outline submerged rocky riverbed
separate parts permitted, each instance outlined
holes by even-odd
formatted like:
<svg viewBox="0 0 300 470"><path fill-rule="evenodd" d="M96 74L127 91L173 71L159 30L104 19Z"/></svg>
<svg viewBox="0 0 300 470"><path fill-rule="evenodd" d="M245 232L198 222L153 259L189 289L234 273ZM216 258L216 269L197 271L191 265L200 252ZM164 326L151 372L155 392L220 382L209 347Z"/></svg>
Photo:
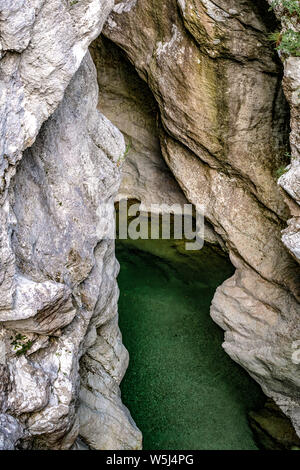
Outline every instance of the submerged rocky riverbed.
<svg viewBox="0 0 300 470"><path fill-rule="evenodd" d="M143 434L143 449L256 449L257 447L248 423L247 412L262 405L265 400L259 386L237 365L232 362L222 348L223 332L210 318L209 309L216 287L234 272L228 259L210 247L206 247L188 258L191 264L176 248L176 242L165 240L118 241L116 254L121 266L118 280L120 288L119 321L124 343L130 354L129 367L121 386L123 400Z"/></svg>

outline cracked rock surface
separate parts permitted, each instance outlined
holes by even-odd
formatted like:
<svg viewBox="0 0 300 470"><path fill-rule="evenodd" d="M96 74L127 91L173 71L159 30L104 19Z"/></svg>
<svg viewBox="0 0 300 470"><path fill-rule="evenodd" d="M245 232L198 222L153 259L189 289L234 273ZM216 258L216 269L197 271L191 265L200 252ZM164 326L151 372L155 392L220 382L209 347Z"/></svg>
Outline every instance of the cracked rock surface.
<svg viewBox="0 0 300 470"><path fill-rule="evenodd" d="M116 301L119 294L116 279L118 265L114 255L114 242L105 234L114 224L113 214L103 215L100 207L112 205L120 184L120 170L115 163L125 151L124 136L97 110L98 92L95 68L87 50L90 43L99 33L113 5L113 0L81 0L77 2L57 0L10 1L4 0L0 2L0 99L1 103L0 120L0 346L1 383L0 388L0 448L70 449L79 434L80 359L88 348L105 338L106 347L99 350L95 362L105 363L103 356L117 354L119 365L117 374L107 367L106 372L111 381L104 389L111 405L97 409L107 422L115 418L129 431L118 439L119 448L140 447L141 436L121 402L118 384L127 364L128 358L118 330ZM101 431L101 444L108 447L112 433ZM100 373L94 372L94 382L104 380Z"/></svg>
<svg viewBox="0 0 300 470"><path fill-rule="evenodd" d="M209 240L225 249L237 271L217 289L211 307L211 316L225 331L224 350L245 369L291 420L296 431L300 433L299 320L299 244L299 160L299 57L282 57L283 67L266 36L277 23L266 2L258 0L89 0L0 0L0 413L0 449L64 449L88 447L98 449L141 449L141 434L121 400L119 386L128 364L128 354L122 343L117 314L118 287L116 281L118 269L113 242L107 234L114 226L112 207L118 193L141 201L147 206L159 195L155 202L204 204ZM133 147L124 164L121 188L122 161L127 149L119 127ZM274 10L284 29L299 25L286 23L280 7ZM277 183L276 168L288 165L289 138L292 159ZM97 71L87 49L99 35L105 20L104 37L94 42L91 50ZM131 64L131 72L122 61L122 53ZM115 50L109 58L108 40Z"/></svg>
<svg viewBox="0 0 300 470"><path fill-rule="evenodd" d="M276 169L287 164L289 113L281 85L282 65L266 36L276 25L275 16L269 11L267 2L229 0L168 0L162 4L159 0L118 1L104 27L103 34L123 51L142 79L147 83L158 106L160 145L165 160L188 200L195 205L204 204L206 219L223 242L236 269L234 276L217 289L211 308L211 316L225 331L224 349L236 361L243 366L291 419L296 429L300 433L299 366L293 355L299 336L299 267L295 259L299 254L299 206L297 200L298 175L295 157L289 170L279 181L292 201L287 206L275 176ZM284 63L284 91L291 107L291 148L296 152L299 118L298 113L299 75L298 58L289 58ZM296 217L287 224L291 206Z"/></svg>

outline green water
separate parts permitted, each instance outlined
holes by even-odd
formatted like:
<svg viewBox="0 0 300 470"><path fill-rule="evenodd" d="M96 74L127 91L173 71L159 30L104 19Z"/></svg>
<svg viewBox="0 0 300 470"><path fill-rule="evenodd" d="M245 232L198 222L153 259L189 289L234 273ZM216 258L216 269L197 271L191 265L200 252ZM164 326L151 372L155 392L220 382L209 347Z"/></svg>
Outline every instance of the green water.
<svg viewBox="0 0 300 470"><path fill-rule="evenodd" d="M120 324L124 342L130 354L130 365L121 386L123 400L143 434L143 449L182 449L257 449L247 419L247 411L262 406L264 399L260 389L245 372L226 355L222 348L223 332L209 317L209 307L216 287L234 271L227 259L209 248L205 248L195 255L183 256L182 247L173 242L148 240L133 242L117 242L117 254L121 267L119 278L120 294L119 306Z"/></svg>

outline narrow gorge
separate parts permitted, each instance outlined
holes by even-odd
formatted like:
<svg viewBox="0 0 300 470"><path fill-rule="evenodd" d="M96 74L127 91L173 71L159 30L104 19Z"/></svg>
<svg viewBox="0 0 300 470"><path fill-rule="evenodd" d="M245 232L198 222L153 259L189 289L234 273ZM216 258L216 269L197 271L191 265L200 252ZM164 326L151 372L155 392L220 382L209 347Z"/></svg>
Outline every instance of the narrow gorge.
<svg viewBox="0 0 300 470"><path fill-rule="evenodd" d="M300 132L300 12L294 1L228 0L0 0L0 152L0 449L103 450L178 449L300 449L300 227ZM174 207L192 206L194 216L200 206L204 217L204 248L190 252L177 237L135 240L112 236L125 199L131 208L138 203L139 214L154 214L153 207L158 207L157 220L167 215L175 226ZM291 37L298 39L293 49L287 39ZM126 212L126 222L133 220Z"/></svg>

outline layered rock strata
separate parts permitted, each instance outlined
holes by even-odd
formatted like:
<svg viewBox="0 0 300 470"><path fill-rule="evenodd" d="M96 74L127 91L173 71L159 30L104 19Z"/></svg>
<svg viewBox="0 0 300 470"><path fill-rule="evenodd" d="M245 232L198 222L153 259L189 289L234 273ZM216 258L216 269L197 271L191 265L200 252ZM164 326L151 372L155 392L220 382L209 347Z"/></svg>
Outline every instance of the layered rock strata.
<svg viewBox="0 0 300 470"><path fill-rule="evenodd" d="M152 202L203 204L210 239L227 251L237 272L218 288L211 306L212 317L225 331L224 348L233 359L243 366L291 420L298 434L300 425L299 370L299 116L299 57L282 57L284 70L266 35L278 25L266 2L255 0L127 0L123 1L101 0L36 0L32 2L0 0L1 57L0 82L0 290L0 449L35 448L65 449L87 446L98 449L136 449L141 447L141 435L121 401L119 388L128 360L117 324L117 271L113 241L103 233L114 224L111 209L105 215L100 208L111 207L119 189L123 160L125 177L119 194L140 200L147 207ZM89 45L99 34L105 20L112 9L104 30L107 44L100 39L92 48L100 86L99 100L94 66L89 55L84 58ZM287 19L279 5L274 11L284 26L298 31L298 21ZM291 164L277 184L276 169L289 164L286 154L291 152ZM112 66L107 57L108 40L114 43L115 62ZM128 76L122 58L121 49L132 65ZM129 150L121 134L107 119L112 120L125 134ZM290 148L288 141L289 107L291 116ZM114 75L119 63L119 75L114 90ZM140 78L133 78L133 67ZM82 440L74 444L79 433Z"/></svg>
<svg viewBox="0 0 300 470"><path fill-rule="evenodd" d="M295 427L299 431L300 408L299 395L299 366L294 356L299 339L299 267L281 241L281 231L285 228L290 214L277 184L276 169L287 163L289 113L281 87L282 66L268 39L269 32L276 27L275 17L269 12L267 3L253 1L193 0L161 1L118 1L104 28L104 35L121 49L151 90L159 110L159 128L161 149L165 160L189 201L196 205L204 205L206 218L224 243L236 270L235 274L217 289L211 308L211 316L225 331L224 348L233 359L243 366L291 419ZM285 65L285 74L289 68L297 59L289 59ZM295 98L298 87L294 72L293 91ZM292 127L297 115L292 108ZM291 144L297 137L293 131Z"/></svg>
<svg viewBox="0 0 300 470"><path fill-rule="evenodd" d="M103 448L140 448L141 436L121 402L118 385L127 367L128 355L122 344L117 322L117 305L118 289L116 281L118 266L114 253L114 241L105 234L115 226L111 209L120 184L120 169L117 162L126 150L123 135L97 110L98 90L94 65L89 55L83 59L89 44L99 33L106 18L113 5L112 1L86 0L77 2L47 1L2 3L1 8L1 111L1 149L0 172L1 190L0 281L1 289L0 312L0 346L1 390L0 448L70 449L79 434L78 396L80 388L79 360L89 348L90 366L86 355L81 391L82 406L86 405L91 415L97 410L107 424L107 430L102 426L98 437ZM106 391L91 400L87 395L88 382L97 379ZM115 439L113 433L115 422L124 430ZM101 402L97 407L92 400Z"/></svg>

